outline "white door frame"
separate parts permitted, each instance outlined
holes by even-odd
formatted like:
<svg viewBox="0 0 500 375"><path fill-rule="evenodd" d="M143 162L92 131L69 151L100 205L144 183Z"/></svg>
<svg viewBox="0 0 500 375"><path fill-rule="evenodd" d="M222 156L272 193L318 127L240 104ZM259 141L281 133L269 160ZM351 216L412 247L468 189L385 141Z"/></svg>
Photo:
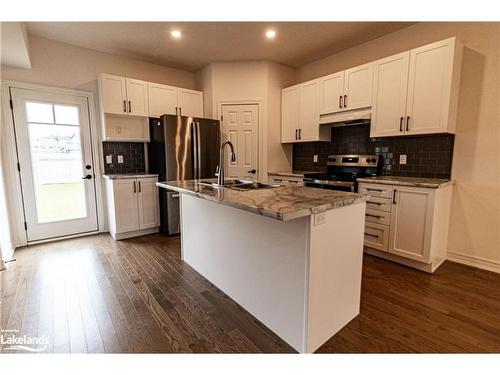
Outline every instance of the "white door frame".
<svg viewBox="0 0 500 375"><path fill-rule="evenodd" d="M267 137L264 133L264 109L262 104L262 100L258 99L227 99L225 100L219 100L217 103L217 110L218 112L216 118L220 120L222 115L222 107L225 105L257 105L259 114L258 120L258 162L257 160L258 168L256 178L260 180L267 176L267 170L265 170L266 162L265 164L265 159L267 156ZM223 129L223 125L221 120L220 126L221 138L222 140Z"/></svg>
<svg viewBox="0 0 500 375"><path fill-rule="evenodd" d="M15 138L14 122L10 105L10 87L35 90L53 93L76 95L87 98L89 111L90 131L95 178L98 228L98 232L103 232L105 229L105 219L103 195L103 191L101 177L101 158L100 133L96 119L96 110L94 96L93 92L13 81L2 81L1 92L2 92L3 124L0 130L2 132L1 143L1 149L5 176L5 180L9 181L6 185L6 194L9 198L7 203L9 211L9 223L11 228L12 244L14 248L28 245L27 234L24 228L24 209L22 195L22 191L19 174L17 168L18 159ZM30 243L46 242L44 241L36 241Z"/></svg>

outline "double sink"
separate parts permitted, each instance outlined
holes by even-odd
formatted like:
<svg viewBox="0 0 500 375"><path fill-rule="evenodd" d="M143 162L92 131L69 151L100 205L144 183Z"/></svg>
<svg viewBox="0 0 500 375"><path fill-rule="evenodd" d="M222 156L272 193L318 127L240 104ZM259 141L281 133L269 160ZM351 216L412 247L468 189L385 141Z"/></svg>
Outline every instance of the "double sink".
<svg viewBox="0 0 500 375"><path fill-rule="evenodd" d="M233 179L229 179L225 180L223 185L220 185L215 182L208 182L210 181L203 182L199 182L199 184L213 187L214 188L228 188L241 191L256 190L273 188L281 186L278 184L276 184L257 182L247 180Z"/></svg>

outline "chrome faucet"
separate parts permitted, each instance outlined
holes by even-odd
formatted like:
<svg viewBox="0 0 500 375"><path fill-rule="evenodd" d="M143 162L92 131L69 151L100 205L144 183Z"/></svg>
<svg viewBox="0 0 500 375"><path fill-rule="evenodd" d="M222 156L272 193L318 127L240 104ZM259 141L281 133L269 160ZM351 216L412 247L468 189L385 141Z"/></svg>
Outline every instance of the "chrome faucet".
<svg viewBox="0 0 500 375"><path fill-rule="evenodd" d="M224 150L226 145L229 145L231 150L231 162L235 162L236 160L236 155L234 151L234 147L232 143L230 141L226 141L221 144L220 149L220 157L216 175L217 175L217 185L222 186L224 185L224 169L225 161Z"/></svg>

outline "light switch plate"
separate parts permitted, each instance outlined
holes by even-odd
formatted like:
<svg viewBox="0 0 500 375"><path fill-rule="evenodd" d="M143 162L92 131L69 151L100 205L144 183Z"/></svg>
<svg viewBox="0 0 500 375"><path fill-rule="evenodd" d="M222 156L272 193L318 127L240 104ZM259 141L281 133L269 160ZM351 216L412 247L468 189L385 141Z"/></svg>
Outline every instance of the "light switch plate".
<svg viewBox="0 0 500 375"><path fill-rule="evenodd" d="M400 157L399 164L402 165L406 165L407 163L407 155L405 154L401 154Z"/></svg>
<svg viewBox="0 0 500 375"><path fill-rule="evenodd" d="M123 155L118 155L117 158L117 162L120 164L124 163L123 162Z"/></svg>
<svg viewBox="0 0 500 375"><path fill-rule="evenodd" d="M318 162L318 155L313 155L313 162L316 163Z"/></svg>
<svg viewBox="0 0 500 375"><path fill-rule="evenodd" d="M314 226L316 226L321 225L326 223L326 213L322 212L324 213L319 213L314 215Z"/></svg>
<svg viewBox="0 0 500 375"><path fill-rule="evenodd" d="M113 160L112 162L112 155L106 155L106 164L112 164Z"/></svg>

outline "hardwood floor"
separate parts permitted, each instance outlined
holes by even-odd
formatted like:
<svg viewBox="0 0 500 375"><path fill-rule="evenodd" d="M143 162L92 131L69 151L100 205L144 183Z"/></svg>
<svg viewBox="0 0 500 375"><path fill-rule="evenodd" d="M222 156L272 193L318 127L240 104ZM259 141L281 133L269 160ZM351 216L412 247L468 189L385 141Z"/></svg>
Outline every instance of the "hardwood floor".
<svg viewBox="0 0 500 375"><path fill-rule="evenodd" d="M20 248L15 254L17 261L0 274L1 295L0 328L18 331L18 335L49 336L48 352L97 353L294 353L293 349L181 260L179 239L154 235L115 242L106 234ZM370 256L364 256L361 314L319 349L319 353L416 352L500 352L500 275L449 262L445 263L433 276Z"/></svg>

